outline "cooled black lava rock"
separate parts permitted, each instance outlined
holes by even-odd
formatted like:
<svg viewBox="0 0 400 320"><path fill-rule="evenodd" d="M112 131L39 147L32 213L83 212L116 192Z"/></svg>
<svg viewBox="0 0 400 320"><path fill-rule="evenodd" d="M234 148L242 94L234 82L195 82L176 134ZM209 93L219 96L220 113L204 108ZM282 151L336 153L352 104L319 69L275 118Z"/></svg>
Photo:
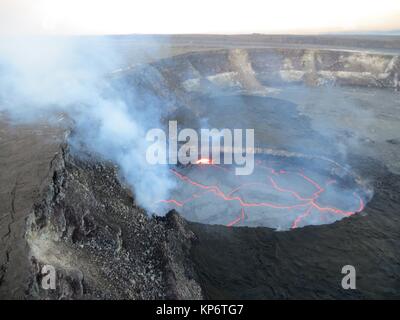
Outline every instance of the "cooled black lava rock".
<svg viewBox="0 0 400 320"><path fill-rule="evenodd" d="M41 198L35 204L27 223L26 239L30 249L30 283L26 297L37 299L149 299L200 299L202 295L200 287L194 279L194 275L189 257L189 252L194 235L186 226L185 222L177 214L172 212L163 218L152 218L142 209L137 206L130 191L119 182L115 167L110 164L88 156L84 159L73 157L64 145L53 160L49 171L48 186L44 190ZM42 284L43 275L41 271L44 265L51 265L56 269L57 281L55 290L44 290Z"/></svg>

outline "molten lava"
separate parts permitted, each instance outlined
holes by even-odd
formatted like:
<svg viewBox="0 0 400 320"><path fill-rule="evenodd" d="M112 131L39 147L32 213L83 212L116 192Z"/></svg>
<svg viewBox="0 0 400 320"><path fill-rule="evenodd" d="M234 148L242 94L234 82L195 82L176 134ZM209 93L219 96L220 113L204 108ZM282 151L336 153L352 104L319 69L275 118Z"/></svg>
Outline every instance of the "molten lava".
<svg viewBox="0 0 400 320"><path fill-rule="evenodd" d="M213 164L213 163L212 159L204 158L202 158L198 160L194 163L199 164Z"/></svg>
<svg viewBox="0 0 400 320"><path fill-rule="evenodd" d="M346 210L340 209L334 206L326 206L321 204L321 196L328 191L337 182L331 178L327 179L324 183L319 183L309 176L305 174L303 170L291 171L282 169L278 170L264 165L260 161L255 164L264 171L265 175L262 182L252 182L239 184L228 192L223 192L218 185L208 185L194 180L188 176L181 173L174 169L171 169L171 173L180 181L198 190L185 199L171 199L161 200L156 203L167 203L179 207L183 207L190 202L191 203L197 199L206 197L212 194L224 201L237 203L240 207L240 212L235 219L225 224L229 227L237 224L241 221L245 220L247 215L251 213L252 208L262 207L289 212L297 212L294 219L291 224L291 228L294 229L304 224L304 220L312 215L320 215L320 220L325 221L328 215L334 215L342 217L347 217L363 210L364 203L361 197L355 191L352 195L354 199L354 210ZM284 194L287 201L283 203L276 203L264 201L260 202L254 202L246 201L242 196L236 195L241 191L255 187L271 190L280 194ZM306 194L307 190L301 189L297 185L292 187L284 187L279 184L279 178L283 176L290 177L289 181L295 181L295 179L299 179L312 190L312 194ZM202 158L195 163L202 165L203 164L211 165L210 167L226 171L230 174L234 175L233 171L221 165L214 164L211 159Z"/></svg>

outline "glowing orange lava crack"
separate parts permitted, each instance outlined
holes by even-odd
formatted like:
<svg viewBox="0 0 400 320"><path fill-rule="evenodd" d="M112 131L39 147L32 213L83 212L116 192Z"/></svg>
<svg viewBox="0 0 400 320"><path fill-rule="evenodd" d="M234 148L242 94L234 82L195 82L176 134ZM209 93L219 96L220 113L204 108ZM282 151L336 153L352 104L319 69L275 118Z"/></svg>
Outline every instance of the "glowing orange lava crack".
<svg viewBox="0 0 400 320"><path fill-rule="evenodd" d="M238 196L231 196L236 192L245 187L252 185L270 185L260 182L245 183L231 190L229 193L225 194L218 186L214 185L209 186L197 182L171 168L171 172L182 181L206 191L199 194L195 193L186 200L179 201L175 199L163 200L157 202L169 203L181 207L188 202L200 197L209 192L211 192L225 201L237 201L241 207L241 215L237 218L226 225L230 227L245 219L245 213L244 208L249 207L268 207L276 209L284 209L291 210L301 208L306 208L304 212L298 215L292 223L291 228L297 228L304 219L312 214L313 209L317 209L321 214L326 212L343 216L349 216L357 212L363 211L364 203L360 196L353 192L354 197L359 198L359 208L355 211L346 211L333 207L321 207L316 201L325 190L315 181L301 172L296 174L313 186L316 190L311 197L303 197L297 191L280 187L272 177L268 176L269 183L276 191L289 194L300 202L293 205L283 205L266 202L247 202L242 198ZM200 165L207 165L228 171L230 170L215 164L209 159L199 159L196 163ZM287 174L288 172L284 170L278 170L264 166L257 162L258 166L269 170L274 175ZM336 182L335 180L328 180L325 185L329 185Z"/></svg>

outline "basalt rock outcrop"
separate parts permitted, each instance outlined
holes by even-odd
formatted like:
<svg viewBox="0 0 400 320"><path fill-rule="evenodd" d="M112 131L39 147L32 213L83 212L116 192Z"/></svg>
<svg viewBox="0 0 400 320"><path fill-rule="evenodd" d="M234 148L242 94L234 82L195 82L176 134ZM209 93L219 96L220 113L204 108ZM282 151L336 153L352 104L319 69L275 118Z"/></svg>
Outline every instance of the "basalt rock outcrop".
<svg viewBox="0 0 400 320"><path fill-rule="evenodd" d="M43 159L48 159L48 167L38 169L35 162L30 164L32 170L36 171L40 177L32 187L34 193L24 194L20 187L28 177L19 178L11 191L10 215L12 220L2 236L4 258L1 265L0 298L5 299L13 298L22 299L196 299L202 298L202 292L195 278L192 264L189 258L189 252L195 236L187 227L186 222L175 212L170 212L164 217L151 217L144 210L137 206L131 193L119 180L116 168L111 164L87 154L84 159L72 155L67 146L62 142L52 144L43 150ZM56 271L56 285L54 291L42 285L44 267L51 265ZM26 207L21 209L22 201ZM4 202L2 209L7 210ZM6 215L2 219L5 223Z"/></svg>

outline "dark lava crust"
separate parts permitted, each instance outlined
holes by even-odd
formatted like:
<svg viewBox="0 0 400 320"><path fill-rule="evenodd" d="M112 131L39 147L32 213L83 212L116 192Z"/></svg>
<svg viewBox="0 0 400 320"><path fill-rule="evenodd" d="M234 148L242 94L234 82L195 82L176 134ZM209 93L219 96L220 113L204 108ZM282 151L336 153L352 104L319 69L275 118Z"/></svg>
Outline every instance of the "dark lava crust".
<svg viewBox="0 0 400 320"><path fill-rule="evenodd" d="M198 240L192 250L192 255L205 297L215 299L380 299L385 298L396 299L400 298L400 234L399 226L400 220L400 176L391 173L381 166L369 159L356 159L360 175L370 178L374 183L375 194L363 212L329 225L309 226L285 232L276 232L267 228L249 228L245 227L231 228L190 223L190 227L196 235ZM341 270L344 265L354 265L357 273L357 290L344 290L341 286L342 277Z"/></svg>
<svg viewBox="0 0 400 320"><path fill-rule="evenodd" d="M363 212L329 225L309 226L286 232L277 232L267 228L227 227L188 223L174 211L162 218L150 218L145 211L136 206L132 194L120 183L114 166L89 156L85 159L73 157L64 145L56 150L42 180L42 191L28 194L36 200L31 207L21 207L21 201L27 202L28 197L20 187L27 184L21 178L10 191L14 195L11 199L12 220L2 236L4 258L0 270L0 298L61 299L146 299L185 298L189 299L212 298L254 299L355 298L399 298L400 274L400 234L398 230L400 206L400 178L370 158L354 158L351 165L358 168L356 173L374 183L374 195ZM41 267L46 264L54 265L57 272L57 290L43 290L41 286ZM349 264L355 266L357 273L357 290L343 290L341 286L341 267Z"/></svg>

